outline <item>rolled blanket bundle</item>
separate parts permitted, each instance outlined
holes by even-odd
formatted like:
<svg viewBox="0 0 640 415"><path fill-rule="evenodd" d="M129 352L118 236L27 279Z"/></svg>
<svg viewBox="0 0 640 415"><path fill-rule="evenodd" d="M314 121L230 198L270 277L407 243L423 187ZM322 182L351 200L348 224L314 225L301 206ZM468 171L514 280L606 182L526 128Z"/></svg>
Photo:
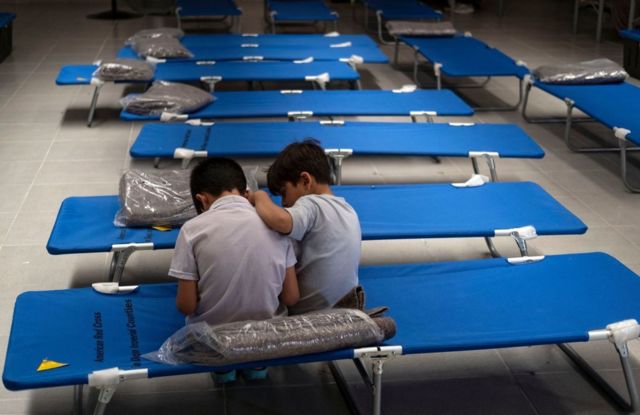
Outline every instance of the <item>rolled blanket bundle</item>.
<svg viewBox="0 0 640 415"><path fill-rule="evenodd" d="M215 99L212 95L202 90L192 86L178 83L172 83L164 81L155 81L151 87L145 92L141 94L135 94L129 95L122 99L121 103L126 111L134 114L145 115L160 115L164 112L181 114L193 112L201 108Z"/></svg>
<svg viewBox="0 0 640 415"><path fill-rule="evenodd" d="M163 27L161 28L145 29L137 32L132 36L128 38L125 42L126 45L132 45L136 39L149 38L156 38L165 37L177 39L181 39L184 35L184 33L182 30L175 28L169 28Z"/></svg>
<svg viewBox="0 0 640 415"><path fill-rule="evenodd" d="M537 68L533 71L534 77L543 83L560 84L602 84L623 82L628 76L624 69L614 62L608 59L597 59L570 64L560 65L544 65Z"/></svg>
<svg viewBox="0 0 640 415"><path fill-rule="evenodd" d="M154 74L155 69L153 65L144 61L132 59L115 59L101 62L98 68L94 73L93 76L103 81L148 81L152 79Z"/></svg>
<svg viewBox="0 0 640 415"><path fill-rule="evenodd" d="M394 37L403 35L408 36L440 37L453 36L458 32L450 21L437 22L410 21L388 21L386 25L388 32Z"/></svg>
<svg viewBox="0 0 640 415"><path fill-rule="evenodd" d="M164 342L159 351L143 356L151 360L172 364L197 364L219 366L245 362L261 361L307 354L318 353L347 348L353 348L377 345L395 335L395 322L390 318L384 317L372 319L361 311L350 309L331 309L300 315L274 318L269 320L236 322L214 326L201 322L185 326Z"/></svg>
<svg viewBox="0 0 640 415"><path fill-rule="evenodd" d="M152 57L160 59L169 58L192 58L193 54L177 39L172 37L166 37L162 36L153 38L146 37L142 38L134 38L131 43L131 46L136 53L142 58Z"/></svg>

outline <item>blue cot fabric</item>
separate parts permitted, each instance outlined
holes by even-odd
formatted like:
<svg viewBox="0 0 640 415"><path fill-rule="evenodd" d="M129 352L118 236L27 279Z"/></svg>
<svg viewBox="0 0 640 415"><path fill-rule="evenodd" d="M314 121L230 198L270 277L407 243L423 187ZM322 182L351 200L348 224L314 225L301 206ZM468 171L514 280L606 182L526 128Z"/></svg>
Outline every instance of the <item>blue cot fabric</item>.
<svg viewBox="0 0 640 415"><path fill-rule="evenodd" d="M277 91L215 92L214 96L218 99L194 113L188 114L189 118L235 118L258 117L286 117L291 111L312 111L314 116L409 116L412 111L434 111L439 115L464 116L473 114L473 109L450 90L417 90L411 93L395 93L383 90L360 90L348 91L342 90L310 91L299 93L284 93ZM122 111L121 119L130 121L159 119L159 116L142 116Z"/></svg>
<svg viewBox="0 0 640 415"><path fill-rule="evenodd" d="M387 20L439 20L443 17L441 13L422 3L416 0L363 0L363 3L368 7L381 13L383 18Z"/></svg>
<svg viewBox="0 0 640 415"><path fill-rule="evenodd" d="M68 385L87 384L89 375L93 371L116 367L123 370L138 369L148 369L149 377L164 376L212 371L210 367L186 365L175 366L156 363L140 358L141 354L155 351L171 335L185 324L184 318L175 307L176 284L157 284L153 285L141 285L134 293L116 296L100 294L89 288L23 293L17 298L3 377L3 382L8 389L17 390ZM348 350L278 360L258 364L259 366L302 363L308 361L323 361L349 358L353 353ZM35 370L44 358L69 364L62 368L41 372ZM253 367L249 363L234 368Z"/></svg>
<svg viewBox="0 0 640 415"><path fill-rule="evenodd" d="M515 157L542 158L545 152L518 126L503 124L479 124L468 126L454 126L447 124L413 123L349 122L339 126L310 122L300 123L280 122L242 123L228 122L205 126L193 126L186 124L145 124L130 150L131 156L135 158L172 157L176 148L186 148L198 151L207 151L209 156L238 157L269 157L277 155L287 144L310 137L317 139L324 148L347 148L353 150L354 155L389 155L466 157L470 151L498 152L501 158Z"/></svg>
<svg viewBox="0 0 640 415"><path fill-rule="evenodd" d="M389 63L388 57L377 47L360 46L340 47L321 46L315 47L300 45L295 45L283 47L279 46L261 46L257 48L234 46L224 47L201 45L187 47L194 54L193 58L170 59L169 62L199 61L208 60L222 61L227 60L240 60L248 58L260 57L265 60L298 60L312 57L316 60L332 61L349 58L356 55L362 58L365 63ZM138 55L129 47L124 47L118 53L117 58L139 59Z"/></svg>
<svg viewBox="0 0 640 415"><path fill-rule="evenodd" d="M596 120L610 128L618 127L630 130L631 134L627 137L636 144L640 145L640 117L638 117L638 103L640 103L640 88L628 82L623 82L614 84L590 85L560 85L543 83L538 81L535 86L561 99L569 98L574 101L577 108Z"/></svg>
<svg viewBox="0 0 640 415"><path fill-rule="evenodd" d="M618 31L621 37L640 42L640 30L636 29L627 29L625 30Z"/></svg>
<svg viewBox="0 0 640 415"><path fill-rule="evenodd" d="M274 13L273 18L276 22L296 22L331 21L337 20L338 16L328 8L322 0L306 0L288 1L268 0L268 6L270 11Z"/></svg>
<svg viewBox="0 0 640 415"><path fill-rule="evenodd" d="M63 65L56 79L56 84L61 86L70 85L86 85L90 84L94 72L98 69L98 65Z"/></svg>
<svg viewBox="0 0 640 415"><path fill-rule="evenodd" d="M478 260L461 262L364 267L360 269L360 279L366 291L369 307L387 305L398 326L397 336L387 341L386 345L401 345L405 354L507 347L588 340L588 331L604 328L607 324L631 318L640 319L637 299L640 294L640 279L616 259L601 253L548 256L541 262L512 266L503 259ZM16 300L2 383L10 390L17 390L87 383L87 375L96 370L117 367L124 370L146 368L150 377L157 377L209 371L209 367L184 365L180 366L161 365L140 358L140 354L156 350L163 341L185 323L175 307L175 284L141 285L134 293L113 296L100 294L89 288L22 293ZM232 367L269 366L352 358L353 350L341 350L333 352L238 365ZM70 364L62 368L41 372L34 370L44 358Z"/></svg>
<svg viewBox="0 0 640 415"><path fill-rule="evenodd" d="M539 186L529 182L489 183L481 187L459 189L447 184L360 186L334 186L333 190L336 195L343 197L353 206L360 220L363 240L391 239L466 237L494 236L494 230L533 225L540 235L580 234L586 232L586 225L554 199ZM113 225L113 219L118 208L118 196L100 196L96 197L76 197L67 199L63 202L47 245L48 253L55 254L97 252L109 252L113 244L154 242L154 249L169 249L174 247L178 232L177 228L166 233L148 228L118 228ZM275 203L280 203L278 198L274 198Z"/></svg>
<svg viewBox="0 0 640 415"><path fill-rule="evenodd" d="M7 12L4 12L0 13L0 27L5 27L12 23L16 18L16 14Z"/></svg>
<svg viewBox="0 0 640 415"><path fill-rule="evenodd" d="M479 40L472 37L461 36L447 37L424 37L402 36L401 40L414 48L418 48L420 54L430 62L443 64L441 70L445 75L453 77L482 76L515 76L522 79L530 71L524 66L518 65L514 60L499 50L491 47Z"/></svg>
<svg viewBox="0 0 640 415"><path fill-rule="evenodd" d="M178 228L164 232L149 228L120 228L113 225L113 220L120 206L118 196L96 196L94 197L73 197L65 199L61 205L58 215L47 244L47 251L51 254L86 253L93 252L110 252L113 244L142 243L153 243L154 249L164 249L173 248L179 232Z"/></svg>
<svg viewBox="0 0 640 415"><path fill-rule="evenodd" d="M220 76L222 80L237 81L304 81L306 76L314 76L327 72L332 80L354 81L359 79L359 74L348 64L341 62L333 62L328 61L299 64L288 62L221 62L211 65L200 65L193 62L187 62L164 64L157 64L153 80L161 80L175 82L190 82L197 81L206 76ZM90 84L93 72L99 67L95 65L67 65L62 67L56 81L56 85L86 85ZM137 81L146 83L150 81Z"/></svg>
<svg viewBox="0 0 640 415"><path fill-rule="evenodd" d="M194 17L217 16L236 16L241 15L241 10L236 6L235 1L231 0L176 0L176 7L180 8L179 15L185 17Z"/></svg>
<svg viewBox="0 0 640 415"><path fill-rule="evenodd" d="M510 265L503 259L496 259L446 263L368 267L361 268L359 276L367 294L368 306L390 305L390 314L398 324L397 335L389 342L403 345L403 352L407 354L551 344L588 340L588 331L604 329L608 324L628 319L638 319L640 312L637 299L640 294L640 278L615 259L603 253L546 256L542 262L518 265Z"/></svg>
<svg viewBox="0 0 640 415"><path fill-rule="evenodd" d="M181 43L186 47L190 49L194 47L203 46L223 48L234 47L240 47L243 45L258 45L258 48L272 47L286 48L297 46L314 49L321 48L325 48L350 42L352 46L357 47L378 49L377 43L367 35L361 34L350 34L346 35L330 36L319 34L204 34L190 35L188 34L181 38Z"/></svg>

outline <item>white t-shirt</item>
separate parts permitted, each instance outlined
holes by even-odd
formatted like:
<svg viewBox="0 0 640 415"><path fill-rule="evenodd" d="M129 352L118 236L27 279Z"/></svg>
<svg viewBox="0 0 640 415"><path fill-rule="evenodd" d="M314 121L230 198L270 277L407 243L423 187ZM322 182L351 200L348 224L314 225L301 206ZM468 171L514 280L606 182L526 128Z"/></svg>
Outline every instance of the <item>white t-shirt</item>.
<svg viewBox="0 0 640 415"><path fill-rule="evenodd" d="M188 323L203 321L213 324L247 320L262 320L270 318L279 313L279 296L282 290L286 269L296 264L294 249L289 239L269 229L246 198L239 196L226 196L217 200L208 211L186 222L180 230L168 275L181 279L198 281L199 302L195 313L187 318Z"/></svg>
<svg viewBox="0 0 640 415"><path fill-rule="evenodd" d="M296 247L297 261L296 270L300 292L300 301L289 309L290 314L298 314L334 306L345 295L358 284L358 268L361 251L361 230L356 212L343 198L332 195L324 194L320 195L307 195L298 199L293 206L287 209L294 221L289 237L299 242Z"/></svg>

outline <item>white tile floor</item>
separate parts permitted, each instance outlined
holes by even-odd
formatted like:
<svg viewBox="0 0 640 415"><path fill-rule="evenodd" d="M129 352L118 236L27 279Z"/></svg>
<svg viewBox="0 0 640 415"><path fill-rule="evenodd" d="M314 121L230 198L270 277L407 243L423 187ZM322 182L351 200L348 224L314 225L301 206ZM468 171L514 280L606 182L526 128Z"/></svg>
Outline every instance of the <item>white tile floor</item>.
<svg viewBox="0 0 640 415"><path fill-rule="evenodd" d="M56 87L53 80L61 64L90 62L97 59L113 57L123 40L138 29L172 23L172 19L152 17L117 22L88 20L84 16L108 6L108 2L88 4L50 1L44 5L0 2L0 9L19 12L14 31L14 52L0 67L0 330L0 356L4 356L15 296L23 291L83 286L105 278L108 261L106 254L53 257L44 249L60 200L71 195L115 194L120 173L129 166L150 168L148 163L130 161L127 150L141 126L118 121L118 102L125 87L109 85L101 95L95 128L84 127L91 91L88 87ZM524 348L404 357L386 365L383 407L386 414L440 413L515 414L618 413L616 409L584 380L556 347L528 347ZM545 148L546 158L533 161L497 161L501 180L534 180L590 225L585 236L545 237L531 243L534 253L555 253L600 250L615 256L640 273L639 195L628 194L617 176L617 156L573 154L563 146L561 125L527 125L517 112L496 113L488 112L471 117L475 122L512 122L520 125ZM344 413L348 411L325 364L272 368L268 381L217 388L205 374L122 384L107 412L112 413L303 413ZM573 61L604 56L622 62L622 46L609 27L601 44L594 43L594 15L584 14L578 37L570 33L572 0L507 1L505 18L495 16L495 2L485 0L485 9L470 16L454 16L456 25L534 67L541 64ZM446 159L438 165L424 158L370 158L348 159L344 171L345 182L432 182L461 180L471 172L467 161ZM487 256L481 240L365 242L362 263L457 260ZM70 387L15 393L0 388L0 413L69 413L73 399ZM403 72L386 65L366 65L362 71L365 88L392 88L410 82L411 51L402 49ZM146 282L164 280L171 252L149 252L133 255L125 279ZM608 344L595 344L580 348L607 377L622 385L616 357ZM515 99L517 91L513 80L497 80L490 83L489 92L475 91L463 94L478 100ZM247 32L263 32L260 0L238 1L243 8L242 27ZM539 92L533 94L531 110L545 113L562 113L563 104ZM352 20L348 4L335 5L342 15L340 26L342 32L362 32L361 24ZM368 395L349 366L342 364L358 400L367 405ZM595 124L582 130L608 137L611 133ZM509 242L499 241L499 247L507 253L517 252ZM640 344L632 344L634 359L640 357ZM385 45L384 49L391 57L392 49Z"/></svg>

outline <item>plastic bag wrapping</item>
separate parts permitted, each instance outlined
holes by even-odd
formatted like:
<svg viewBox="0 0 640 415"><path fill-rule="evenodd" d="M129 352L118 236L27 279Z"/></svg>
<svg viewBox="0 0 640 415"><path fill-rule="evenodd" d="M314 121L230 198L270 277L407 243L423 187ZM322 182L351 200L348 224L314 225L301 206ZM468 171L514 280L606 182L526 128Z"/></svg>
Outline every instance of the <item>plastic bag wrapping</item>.
<svg viewBox="0 0 640 415"><path fill-rule="evenodd" d="M220 366L244 362L260 361L348 348L353 348L376 345L395 335L395 322L389 318L371 318L359 310L345 309L331 309L295 316L279 317L261 321L247 321L211 326L204 322L190 324L180 329L164 342L158 351L144 355L146 359L171 364L198 364L214 366Z"/></svg>
<svg viewBox="0 0 640 415"><path fill-rule="evenodd" d="M138 31L132 36L128 38L125 42L126 45L132 45L136 39L151 38L156 38L165 37L169 38L180 39L184 36L184 32L182 30L175 28L167 28L163 27L163 28L146 29Z"/></svg>
<svg viewBox="0 0 640 415"><path fill-rule="evenodd" d="M448 21L440 22L405 21L404 21L387 21L386 26L389 34L395 37L403 35L410 36L430 36L434 37L439 36L454 36L457 32L452 23Z"/></svg>
<svg viewBox="0 0 640 415"><path fill-rule="evenodd" d="M154 115L158 116L165 112L181 114L193 112L201 108L215 99L212 95L196 87L178 83L172 83L164 81L155 81L151 87L145 92L141 94L132 94L127 96L120 101L126 111L134 114L145 115Z"/></svg>
<svg viewBox="0 0 640 415"><path fill-rule="evenodd" d="M120 227L151 226L179 226L196 215L190 190L190 170L171 170L155 172L146 172L138 170L127 170L121 178L119 187L120 209L115 216L114 225ZM256 191L258 187L256 176L259 166L247 166L243 168L249 190Z"/></svg>
<svg viewBox="0 0 640 415"><path fill-rule="evenodd" d="M135 37L132 39L131 46L134 51L142 58L150 57L162 59L163 58L192 58L193 54L176 38L164 36L163 36L153 38L147 37Z"/></svg>
<svg viewBox="0 0 640 415"><path fill-rule="evenodd" d="M103 81L148 81L152 79L154 74L155 69L153 65L144 61L132 59L115 59L101 62L98 69L94 72L93 76Z"/></svg>
<svg viewBox="0 0 640 415"><path fill-rule="evenodd" d="M586 61L571 64L559 65L544 65L537 68L533 71L534 77L540 81L545 83L558 84L597 84L616 83L623 82L628 76L624 69L614 62L608 59L598 59L594 60Z"/></svg>

